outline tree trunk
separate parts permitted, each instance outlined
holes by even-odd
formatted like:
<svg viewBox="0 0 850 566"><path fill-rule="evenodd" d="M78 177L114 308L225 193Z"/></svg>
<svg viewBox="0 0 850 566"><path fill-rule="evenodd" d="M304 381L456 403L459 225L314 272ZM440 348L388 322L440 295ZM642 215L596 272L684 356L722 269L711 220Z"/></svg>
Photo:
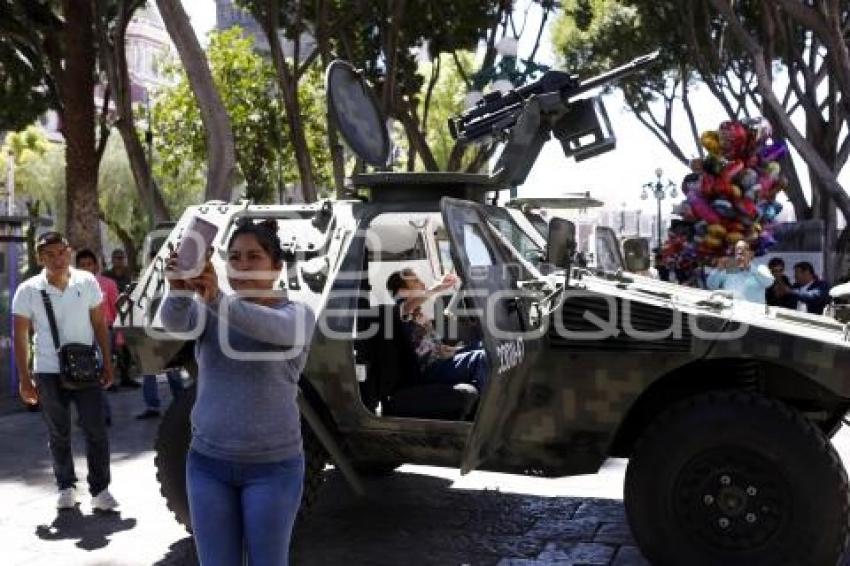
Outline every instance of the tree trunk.
<svg viewBox="0 0 850 566"><path fill-rule="evenodd" d="M119 16L111 36L108 28L107 2L103 0L96 1L98 40L101 55L114 97L118 119L116 125L122 138L140 199L144 206L152 224L170 219L170 214L162 194L156 184L151 170L152 164L148 163L135 126L130 89L130 81L126 57L125 43L127 26L134 13L142 4L138 0L129 5L127 0L122 0L119 9Z"/></svg>
<svg viewBox="0 0 850 566"><path fill-rule="evenodd" d="M290 139L292 144L301 183L301 193L306 202L313 202L317 200L317 194L312 163L302 121L300 117L300 105L297 94L298 84L298 77L290 70L283 53L280 38L278 34L280 5L278 0L269 0L267 10L262 25L268 39L280 91L283 100L286 117L288 123ZM298 62L296 60L293 67L297 69ZM300 41L299 37L294 41Z"/></svg>
<svg viewBox="0 0 850 566"><path fill-rule="evenodd" d="M140 251L142 242L132 237L130 233L126 230L118 223L101 216L101 219L115 232L122 244L127 256L127 265L132 273L138 273L141 266L138 256ZM149 261L145 257L143 261Z"/></svg>
<svg viewBox="0 0 850 566"><path fill-rule="evenodd" d="M205 192L205 200L230 200L236 172L235 145L230 119L215 85L204 53L196 37L188 17L179 0L157 0L157 4L168 33L175 45L198 103L202 121L205 127L208 154L207 167L207 182Z"/></svg>
<svg viewBox="0 0 850 566"><path fill-rule="evenodd" d="M462 163L467 147L466 145L456 141L453 145L447 161L446 170L449 171L456 171L461 169Z"/></svg>
<svg viewBox="0 0 850 566"><path fill-rule="evenodd" d="M345 185L344 152L343 147L339 140L339 136L336 126L328 113L326 113L327 134L333 174L335 195L339 199L345 198ZM329 10L329 0L320 0L318 10L316 38L323 68L327 68L331 61L328 32Z"/></svg>
<svg viewBox="0 0 850 566"><path fill-rule="evenodd" d="M417 119L414 115L406 102L398 101L394 106L393 117L399 120L402 124L408 137L411 141L412 147L421 158L424 166L427 171L438 171L439 167L424 135L421 130Z"/></svg>
<svg viewBox="0 0 850 566"><path fill-rule="evenodd" d="M26 204L28 220L25 234L27 261L24 278L28 278L37 274L41 269L39 265L36 250L36 234L39 224L39 217L40 201L36 199L34 203L27 200Z"/></svg>
<svg viewBox="0 0 850 566"><path fill-rule="evenodd" d="M94 85L95 65L94 20L91 2L84 0L63 0L62 4L65 23L63 30L65 42L65 64L61 77L63 101L62 124L61 128L65 141L66 168L65 172L66 188L66 229L69 242L76 249L88 248L98 254L102 251L98 217L99 208L97 187L98 177L98 162L96 152Z"/></svg>

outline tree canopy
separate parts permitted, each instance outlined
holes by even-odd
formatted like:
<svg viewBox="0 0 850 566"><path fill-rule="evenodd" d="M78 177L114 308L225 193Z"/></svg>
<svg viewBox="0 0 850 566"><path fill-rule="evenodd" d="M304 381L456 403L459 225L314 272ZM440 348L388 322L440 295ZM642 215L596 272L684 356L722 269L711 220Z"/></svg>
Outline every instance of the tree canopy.
<svg viewBox="0 0 850 566"><path fill-rule="evenodd" d="M842 32L850 18L850 5L836 2L803 3L793 0L728 2L721 0L568 0L552 34L556 50L567 64L593 72L601 64L618 64L639 53L662 47L662 63L621 83L627 102L639 120L683 163L693 151L703 154L698 139L701 130L713 128L716 124L702 124L690 103L689 92L697 82L707 88L731 120L758 114L771 120L776 138L789 140L808 169L811 191L807 199L792 159L785 159L782 166L791 181L786 192L799 219L818 218L825 221L826 252L843 253L850 238L850 231L844 230L843 245L835 244L836 208L848 219L850 215L850 197L836 179L850 156L850 111L850 58ZM690 131L690 142L683 144L681 131ZM687 119L687 128L683 128L679 112Z"/></svg>
<svg viewBox="0 0 850 566"><path fill-rule="evenodd" d="M280 184L297 180L297 170L293 164L292 150L286 139L286 128L281 103L275 93L274 71L269 61L253 49L253 39L237 27L225 31L211 33L207 53L213 79L232 122L240 180L245 183L245 196L259 203L276 201ZM176 81L156 93L152 112L158 176L161 184L171 184L176 180L196 185L203 182L203 168L207 155L204 129L197 104L184 71L174 62L166 68ZM311 146L324 182L330 182L326 164L327 151L323 144L324 128L321 76L316 71L309 74L300 92Z"/></svg>

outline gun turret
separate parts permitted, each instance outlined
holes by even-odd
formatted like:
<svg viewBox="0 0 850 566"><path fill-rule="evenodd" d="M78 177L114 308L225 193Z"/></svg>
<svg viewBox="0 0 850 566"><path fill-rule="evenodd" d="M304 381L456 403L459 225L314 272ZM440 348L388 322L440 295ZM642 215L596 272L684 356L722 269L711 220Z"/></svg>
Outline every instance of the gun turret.
<svg viewBox="0 0 850 566"><path fill-rule="evenodd" d="M659 57L656 51L595 77L581 81L576 76L560 71L548 71L537 81L505 93L491 92L466 112L449 120L449 128L452 136L462 144L497 140L505 143L491 176L494 184L512 188L524 183L544 144L553 134L561 143L565 155L579 161L614 149L617 142L600 97L590 97L581 95L648 66Z"/></svg>
<svg viewBox="0 0 850 566"><path fill-rule="evenodd" d="M574 75L561 71L548 71L537 81L505 93L497 92L489 93L473 107L458 116L449 119L449 130L453 138L462 143L488 141L494 138L499 139L506 137L517 122L524 108L533 97L545 97L550 99L546 105L553 110L559 110L563 113L568 113L570 105L582 94L636 72L657 60L659 52L657 51L638 58L600 75L581 81Z"/></svg>

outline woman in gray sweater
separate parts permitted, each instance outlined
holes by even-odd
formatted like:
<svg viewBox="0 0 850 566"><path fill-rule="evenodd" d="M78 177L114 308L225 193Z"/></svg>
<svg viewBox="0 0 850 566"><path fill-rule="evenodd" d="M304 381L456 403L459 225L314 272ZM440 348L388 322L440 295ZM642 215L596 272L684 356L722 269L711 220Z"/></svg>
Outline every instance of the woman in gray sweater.
<svg viewBox="0 0 850 566"><path fill-rule="evenodd" d="M316 321L309 306L289 301L274 286L283 265L276 221L240 220L228 244L228 279L234 294L223 293L218 286L218 276L209 260L200 276L192 279L178 279L173 255L168 264L170 287L160 315L166 330L181 332L198 331L195 348L198 365L198 395L191 415L192 437L187 463L187 481L191 520L201 566L242 564L243 544L252 565L286 565L292 528L301 500L304 466L299 414L296 402L298 380L306 361L307 350Z"/></svg>

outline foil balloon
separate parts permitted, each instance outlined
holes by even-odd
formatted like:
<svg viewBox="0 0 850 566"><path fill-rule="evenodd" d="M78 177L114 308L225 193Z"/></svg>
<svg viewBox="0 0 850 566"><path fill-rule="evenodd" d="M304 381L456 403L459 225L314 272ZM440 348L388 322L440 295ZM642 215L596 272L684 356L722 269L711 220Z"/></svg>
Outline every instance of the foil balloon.
<svg viewBox="0 0 850 566"><path fill-rule="evenodd" d="M757 217L759 212L757 207L753 201L749 199L741 199L735 202L736 209L750 218L754 218Z"/></svg>
<svg viewBox="0 0 850 566"><path fill-rule="evenodd" d="M747 147L748 133L746 129L740 122L730 121L721 123L718 133L721 147L722 155L729 159L735 159L744 153Z"/></svg>
<svg viewBox="0 0 850 566"><path fill-rule="evenodd" d="M720 217L708 203L698 195L691 193L688 196L688 200L692 208L695 215L699 218L706 221L709 224L719 223Z"/></svg>
<svg viewBox="0 0 850 566"><path fill-rule="evenodd" d="M683 179L682 186L685 199L673 210L683 218L676 234L671 234L663 248L668 257L686 273L728 252L737 241L745 240L757 246L762 253L775 242L772 238L761 238L762 234L770 232L771 227L782 207L775 199L777 193L787 186L787 180L781 173L781 166L776 161L788 153L786 142L773 140L771 124L762 117L743 121L727 121L720 124L717 130L704 132L699 141L709 152L702 161L693 163L692 172Z"/></svg>
<svg viewBox="0 0 850 566"><path fill-rule="evenodd" d="M718 133L713 131L705 131L700 138L700 142L707 151L712 154L719 155L721 151L720 139Z"/></svg>
<svg viewBox="0 0 850 566"><path fill-rule="evenodd" d="M771 145L763 147L758 154L761 160L766 163L771 162L775 162L787 153L787 147L784 141L779 141Z"/></svg>
<svg viewBox="0 0 850 566"><path fill-rule="evenodd" d="M744 190L746 190L754 184L758 182L759 176L758 172L752 168L747 168L743 169L736 180L736 184Z"/></svg>
<svg viewBox="0 0 850 566"><path fill-rule="evenodd" d="M737 213L731 202L725 199L719 198L711 202L711 207L720 215L729 218L734 218L737 214Z"/></svg>

